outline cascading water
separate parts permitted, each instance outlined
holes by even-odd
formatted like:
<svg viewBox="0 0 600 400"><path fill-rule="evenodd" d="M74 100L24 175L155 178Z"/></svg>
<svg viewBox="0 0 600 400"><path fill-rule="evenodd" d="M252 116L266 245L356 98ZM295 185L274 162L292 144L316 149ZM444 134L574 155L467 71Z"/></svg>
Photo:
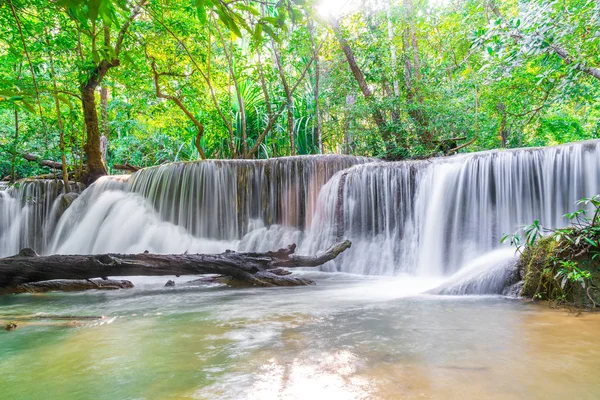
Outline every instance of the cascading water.
<svg viewBox="0 0 600 400"><path fill-rule="evenodd" d="M63 181L53 180L32 180L19 182L11 186L4 183L0 185L0 257L10 256L19 252L22 248L29 247L40 253L46 252L47 246L53 234L55 225L67 206ZM80 193L84 188L83 184L69 183L71 193Z"/></svg>
<svg viewBox="0 0 600 400"><path fill-rule="evenodd" d="M392 275L405 272L431 276L451 275L476 258L499 247L502 234L514 232L520 225L539 219L542 224L551 227L561 227L567 222L562 216L573 209L578 199L600 193L600 142L592 141L556 147L483 152L425 161L387 163L373 163L354 167L336 174L321 192L320 207L303 247L304 251L312 252L329 245L341 236L353 241L352 250L341 255L329 268L353 273Z"/></svg>
<svg viewBox="0 0 600 400"><path fill-rule="evenodd" d="M100 180L86 191L61 220L50 251L58 253L141 252L146 250L157 253L180 252L218 252L227 249L246 249L256 246L276 247L291 235L296 239L305 226L310 226L320 189L335 173L357 164L369 162L368 158L345 156L301 156L258 161L234 160L168 164L139 171L129 178L106 177ZM272 240L276 235L278 240L240 241L250 230L255 234L269 228Z"/></svg>
<svg viewBox="0 0 600 400"><path fill-rule="evenodd" d="M562 216L573 209L576 199L600 193L600 140L554 147L483 152L422 161L386 162L347 156L309 156L257 161L237 160L169 164L140 171L129 177L105 177L85 191L64 214L57 225L47 253L159 252L219 252L227 249L264 251L294 242L299 244L299 253L312 254L345 237L353 242L352 248L322 269L369 275L396 275L404 273L426 276L449 276L466 267L445 289L444 293L499 293L503 277L514 277L514 265L505 251L501 257L485 255L501 247L500 237L537 218L546 226L563 226L566 222ZM503 264L495 270L484 270L488 263Z"/></svg>

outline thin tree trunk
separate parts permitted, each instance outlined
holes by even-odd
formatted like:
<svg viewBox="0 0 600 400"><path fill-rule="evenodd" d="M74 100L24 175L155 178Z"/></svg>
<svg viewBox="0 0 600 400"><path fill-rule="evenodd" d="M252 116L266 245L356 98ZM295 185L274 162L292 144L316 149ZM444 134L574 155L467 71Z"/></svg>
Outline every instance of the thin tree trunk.
<svg viewBox="0 0 600 400"><path fill-rule="evenodd" d="M293 100L293 96L284 71L281 59L281 55L274 40L271 40L274 58L284 90L286 98L287 106L287 129L290 142L290 153L292 156L296 155L295 136L295 131L293 115L293 111L294 105Z"/></svg>
<svg viewBox="0 0 600 400"><path fill-rule="evenodd" d="M501 102L497 104L497 109L501 116L500 128L499 129L499 134L501 138L501 145L504 149L505 148L507 147L508 133L507 128L506 130L507 118L506 107L503 102Z"/></svg>
<svg viewBox="0 0 600 400"><path fill-rule="evenodd" d="M266 136L272 129L276 121L286 108L287 103L282 105L279 109L270 115L267 125L263 130L259 136L253 147L249 150L249 155L252 156L257 152ZM290 88L291 95L293 95L306 76L314 60L314 55L306 65L303 71L293 87ZM323 42L319 45L317 54L325 42L323 39ZM274 146L274 152L273 156L276 156L276 150Z"/></svg>
<svg viewBox="0 0 600 400"><path fill-rule="evenodd" d="M48 34L45 28L46 39L46 43L48 47L48 52L54 95L54 102L57 119L57 123L59 130L60 143L61 157L62 175L65 193L69 193L70 191L68 175L68 171L65 150L64 128L58 95L58 88L56 80L56 75L54 65L54 60L50 46L50 42Z"/></svg>
<svg viewBox="0 0 600 400"><path fill-rule="evenodd" d="M420 63L418 42L416 34L415 22L414 20L416 16L414 10L414 6L412 0L404 0L404 4L406 8L409 20L409 33L411 46L412 50L413 66L413 76L416 81L420 80L421 75L420 70Z"/></svg>
<svg viewBox="0 0 600 400"><path fill-rule="evenodd" d="M364 97L368 101L372 101L374 98L372 92L367 83L363 73L357 63L352 50L343 35L338 22L335 18L331 18L330 22L334 32L345 55L350 68L353 75ZM391 150L392 140L390 132L384 117L380 110L376 107L373 107L372 116L382 135L388 152Z"/></svg>
<svg viewBox="0 0 600 400"><path fill-rule="evenodd" d="M218 24L215 24L216 28L223 47L226 58L230 72L230 76L233 81L240 110L242 138L242 151L243 153L242 158L247 158L248 153L247 132L247 122L246 117L245 104L239 85L235 70L233 56L233 52L227 49L227 44L224 39L221 31Z"/></svg>
<svg viewBox="0 0 600 400"><path fill-rule="evenodd" d="M56 83L55 78L53 78L54 82L55 98L55 108L57 115L57 122L60 134L61 165L62 169L62 175L64 186L65 193L69 193L70 190L69 185L68 173L68 169L65 150L65 146L64 127L61 114L59 102L56 93ZM53 66L50 67L53 69Z"/></svg>
<svg viewBox="0 0 600 400"><path fill-rule="evenodd" d="M178 97L166 94L161 91L160 86L159 79L160 75L156 68L156 64L153 58L149 57L151 64L156 95L159 98L170 100L174 102L184 113L192 123L196 126L197 130L197 135L195 139L195 146L198 151L201 158L206 159L207 158L205 153L201 146L201 140L205 132L205 128L203 124L199 122L197 118L193 115Z"/></svg>
<svg viewBox="0 0 600 400"><path fill-rule="evenodd" d="M36 76L27 46L25 40L20 20L17 14L13 4L11 0L7 0L19 31L21 41L26 58L28 61L36 95L37 103L40 115L41 122L45 137L45 142L47 148L48 145L48 134L45 122L42 108L41 104L39 88Z"/></svg>
<svg viewBox="0 0 600 400"><path fill-rule="evenodd" d="M392 19L392 1L390 0L388 2L387 24L388 26L388 39L390 48L391 64L391 70L392 74L394 95L398 98L400 95L399 82L397 78L397 54L396 47L394 44L394 37L395 37Z"/></svg>
<svg viewBox="0 0 600 400"><path fill-rule="evenodd" d="M101 114L102 130L102 134L108 138L110 133L108 117L108 89L105 85L101 85L100 94Z"/></svg>
<svg viewBox="0 0 600 400"><path fill-rule="evenodd" d="M408 25L403 34L403 41L405 64L405 79L407 90L407 98L408 112L411 117L416 123L419 136L421 141L425 147L431 147L435 140L433 133L430 128L428 116L423 106L423 96L419 89L419 85L421 76L421 71L418 42L417 38L415 21L416 15L412 0L404 0L404 4Z"/></svg>
<svg viewBox="0 0 600 400"><path fill-rule="evenodd" d="M13 149L12 166L11 175L14 183L17 179L15 170L16 162L17 149L19 134L19 115L17 107L15 103L14 110L14 119L15 131Z"/></svg>
<svg viewBox="0 0 600 400"><path fill-rule="evenodd" d="M320 101L319 97L320 83L320 76L319 53L318 49L316 45L315 37L314 26L312 18L307 17L312 50L315 63L315 77L314 92L315 114L316 123L315 132L315 136L318 148L319 153L323 154L322 131L322 121L320 113Z"/></svg>

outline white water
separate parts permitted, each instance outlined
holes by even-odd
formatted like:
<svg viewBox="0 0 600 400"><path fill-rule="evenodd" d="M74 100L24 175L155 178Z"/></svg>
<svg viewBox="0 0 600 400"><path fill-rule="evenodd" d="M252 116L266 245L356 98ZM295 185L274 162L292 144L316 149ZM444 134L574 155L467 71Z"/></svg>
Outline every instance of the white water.
<svg viewBox="0 0 600 400"><path fill-rule="evenodd" d="M62 181L44 180L18 182L15 186L10 186L4 182L0 184L0 257L10 256L15 254L25 247L35 248L40 253L45 253L57 220L64 210L62 200L64 193L64 187ZM83 185L70 183L70 192L77 193L83 190Z"/></svg>
<svg viewBox="0 0 600 400"><path fill-rule="evenodd" d="M317 215L304 244L304 251L311 252L333 243L340 236L350 239L353 244L352 251L344 253L328 268L353 273L395 275L402 272L431 276L451 275L477 258L500 247L501 237L536 219L547 227L559 227L565 224L564 214L577 208L575 202L579 199L600 193L600 142L593 141L549 148L483 152L427 161L388 163L373 163L353 167L334 176L321 192Z"/></svg>
<svg viewBox="0 0 600 400"><path fill-rule="evenodd" d="M147 251L157 253L180 253L185 251L197 253L214 253L228 249L265 250L300 241L303 227L311 224L320 188L336 173L356 164L368 162L367 158L335 156L307 156L258 161L235 160L169 164L140 171L130 177L104 177L88 189L67 211L59 223L49 251L53 253L89 253L118 252L131 253Z"/></svg>
<svg viewBox="0 0 600 400"><path fill-rule="evenodd" d="M349 238L353 247L322 269L365 275L395 275L408 274L427 277L455 276L447 293L496 293L503 276L508 276L511 255L497 257L501 236L537 219L544 225L555 227L565 225L563 214L573 210L578 199L600 193L600 141L592 141L550 148L483 152L425 161L385 163L362 158L338 156L294 157L264 161L214 161L170 164L141 171L130 177L109 177L101 179L74 202L53 230L53 241L47 246L39 246L43 253L151 252L166 253L275 249L293 242L299 244L299 251L308 254L323 250L339 239ZM0 206L0 234L13 231L14 221L5 217L19 207ZM13 254L28 241L11 232L11 246L2 245L2 255ZM7 204L12 201L5 193L1 199Z"/></svg>

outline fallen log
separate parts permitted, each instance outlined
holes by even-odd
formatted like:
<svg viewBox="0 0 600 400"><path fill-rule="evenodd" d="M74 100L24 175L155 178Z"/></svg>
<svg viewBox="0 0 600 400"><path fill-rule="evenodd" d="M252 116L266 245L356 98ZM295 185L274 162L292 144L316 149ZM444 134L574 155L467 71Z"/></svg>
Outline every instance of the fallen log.
<svg viewBox="0 0 600 400"><path fill-rule="evenodd" d="M5 294L32 293L42 293L54 291L62 291L66 292L92 290L116 290L120 289L133 288L134 286L131 282L126 280L98 279L73 280L69 279L59 279L55 280L27 283L6 289L0 289L0 293Z"/></svg>
<svg viewBox="0 0 600 400"><path fill-rule="evenodd" d="M24 159L28 161L37 163L41 166L59 170L62 170L62 165L60 162L56 162L52 160L45 160L38 156L34 154L28 153L22 153L21 155Z"/></svg>
<svg viewBox="0 0 600 400"><path fill-rule="evenodd" d="M140 170L141 168L142 167L135 166L128 163L124 163L126 164L116 164L112 166L112 169L126 171L132 172L136 172Z"/></svg>
<svg viewBox="0 0 600 400"><path fill-rule="evenodd" d="M318 266L334 259L351 246L351 242L347 240L334 245L324 252L315 256L301 256L294 254L296 247L295 243L281 250L260 253L227 251L220 254L172 254L168 255L143 253L139 254L66 255L39 256L32 249L23 249L18 255L0 259L0 291L9 291L23 284L60 279L87 279L111 276L147 276L216 274L230 277L236 283L243 282L249 285L262 286L292 286L313 284L308 278L290 276L283 268L308 267Z"/></svg>

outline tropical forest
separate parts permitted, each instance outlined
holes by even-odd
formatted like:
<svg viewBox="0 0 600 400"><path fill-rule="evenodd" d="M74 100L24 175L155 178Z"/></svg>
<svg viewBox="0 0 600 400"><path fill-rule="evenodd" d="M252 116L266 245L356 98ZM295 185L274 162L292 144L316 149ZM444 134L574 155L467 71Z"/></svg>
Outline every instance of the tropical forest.
<svg viewBox="0 0 600 400"><path fill-rule="evenodd" d="M600 1L587 0L0 0L0 397L10 399L341 399L599 399L600 269Z"/></svg>

